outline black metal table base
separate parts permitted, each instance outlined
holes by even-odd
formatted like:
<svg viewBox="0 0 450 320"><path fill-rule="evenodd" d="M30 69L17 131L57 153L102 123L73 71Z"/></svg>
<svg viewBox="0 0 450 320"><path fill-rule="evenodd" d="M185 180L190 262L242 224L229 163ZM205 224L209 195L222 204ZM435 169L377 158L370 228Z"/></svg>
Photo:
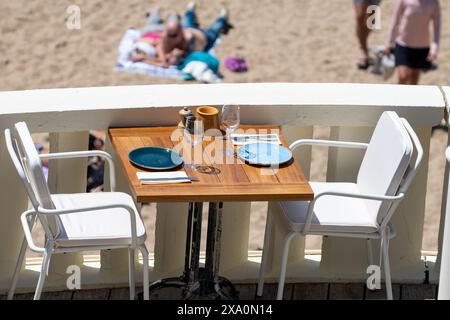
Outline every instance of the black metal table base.
<svg viewBox="0 0 450 320"><path fill-rule="evenodd" d="M150 300L157 300L173 299L182 300L239 300L239 293L235 289L232 283L227 278L219 277L217 281L212 281L209 279L202 279L202 275L206 269L200 268L200 276L199 281L191 284L187 283L183 277L166 278L155 282L150 286Z"/></svg>
<svg viewBox="0 0 450 320"><path fill-rule="evenodd" d="M176 299L187 300L191 299L196 300L203 299L218 300L236 300L240 298L232 283L228 279L218 276L220 257L220 243L222 227L222 215L223 203L209 203L207 240L205 268L199 268L202 217L203 203L189 203L186 245L184 274L179 277L170 278L159 280L151 284L150 289L150 299Z"/></svg>

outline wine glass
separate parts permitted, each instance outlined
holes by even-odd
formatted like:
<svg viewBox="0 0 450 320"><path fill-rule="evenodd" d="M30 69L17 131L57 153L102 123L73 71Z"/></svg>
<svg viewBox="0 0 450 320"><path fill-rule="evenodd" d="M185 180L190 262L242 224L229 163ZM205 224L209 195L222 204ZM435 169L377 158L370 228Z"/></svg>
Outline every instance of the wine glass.
<svg viewBox="0 0 450 320"><path fill-rule="evenodd" d="M199 166L195 162L195 146L199 145L203 142L204 132L204 125L202 120L198 120L193 116L186 118L186 121L184 131L184 141L188 142L194 152L192 155L194 159L192 163L186 164L189 168L195 169Z"/></svg>
<svg viewBox="0 0 450 320"><path fill-rule="evenodd" d="M227 141L231 141L231 133L237 129L239 127L240 123L240 109L239 105L224 105L222 109L222 124L226 131L226 137ZM226 155L234 155L234 151L227 148Z"/></svg>

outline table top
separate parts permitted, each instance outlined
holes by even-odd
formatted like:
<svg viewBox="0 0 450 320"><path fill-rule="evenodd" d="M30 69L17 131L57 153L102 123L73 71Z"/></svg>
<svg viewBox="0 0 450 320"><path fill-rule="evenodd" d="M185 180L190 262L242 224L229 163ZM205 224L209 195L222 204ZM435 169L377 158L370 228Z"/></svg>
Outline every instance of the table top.
<svg viewBox="0 0 450 320"><path fill-rule="evenodd" d="M304 201L313 199L313 192L296 158L279 168L265 168L249 165L232 156L222 160L222 164L215 163L210 164L221 171L217 174L206 174L184 167L173 169L180 171L184 170L190 176L197 176L200 180L189 183L177 184L145 185L141 184L136 175L137 172L148 171L137 167L130 163L128 156L129 152L137 148L149 146L157 146L169 148L174 148L184 154L180 147L180 140L183 136L183 131L174 127L145 127L141 128L109 128L109 136L134 196L139 203L163 202L208 202L231 201ZM240 133L278 133L283 144L286 144L277 126L241 126L239 129ZM223 139L218 140L208 137L211 141L203 143L204 149L211 143L223 143ZM212 159L204 160L211 163ZM214 152L209 154L214 156Z"/></svg>

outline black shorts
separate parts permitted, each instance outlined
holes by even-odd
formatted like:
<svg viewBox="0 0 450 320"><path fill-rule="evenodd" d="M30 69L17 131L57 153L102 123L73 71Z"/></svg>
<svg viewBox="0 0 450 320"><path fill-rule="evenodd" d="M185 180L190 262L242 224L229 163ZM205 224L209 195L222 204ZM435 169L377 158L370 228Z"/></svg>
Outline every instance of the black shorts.
<svg viewBox="0 0 450 320"><path fill-rule="evenodd" d="M429 54L430 48L412 48L403 46L397 43L395 49L394 53L396 62L396 66L405 66L416 69L421 69L426 70L431 68L431 62L427 60Z"/></svg>

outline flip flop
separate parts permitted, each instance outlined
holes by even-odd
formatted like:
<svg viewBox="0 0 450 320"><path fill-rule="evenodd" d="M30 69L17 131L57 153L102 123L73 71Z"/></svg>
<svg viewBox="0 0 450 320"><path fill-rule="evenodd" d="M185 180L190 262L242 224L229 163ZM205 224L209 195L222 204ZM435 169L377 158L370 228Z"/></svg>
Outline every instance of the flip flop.
<svg viewBox="0 0 450 320"><path fill-rule="evenodd" d="M244 58L239 58L237 59L239 66L239 70L240 72L244 72L248 71L248 69L246 61Z"/></svg>
<svg viewBox="0 0 450 320"><path fill-rule="evenodd" d="M244 58L236 57L228 57L227 59L226 57L225 63L224 63L227 69L234 72L244 72L248 70L247 64Z"/></svg>
<svg viewBox="0 0 450 320"><path fill-rule="evenodd" d="M374 64L373 59L369 58L364 58L366 59L361 59L357 64L357 68L360 70L367 70L370 66Z"/></svg>
<svg viewBox="0 0 450 320"><path fill-rule="evenodd" d="M236 72L238 72L240 68L239 60L233 57L227 57L225 61L225 67L231 71Z"/></svg>

